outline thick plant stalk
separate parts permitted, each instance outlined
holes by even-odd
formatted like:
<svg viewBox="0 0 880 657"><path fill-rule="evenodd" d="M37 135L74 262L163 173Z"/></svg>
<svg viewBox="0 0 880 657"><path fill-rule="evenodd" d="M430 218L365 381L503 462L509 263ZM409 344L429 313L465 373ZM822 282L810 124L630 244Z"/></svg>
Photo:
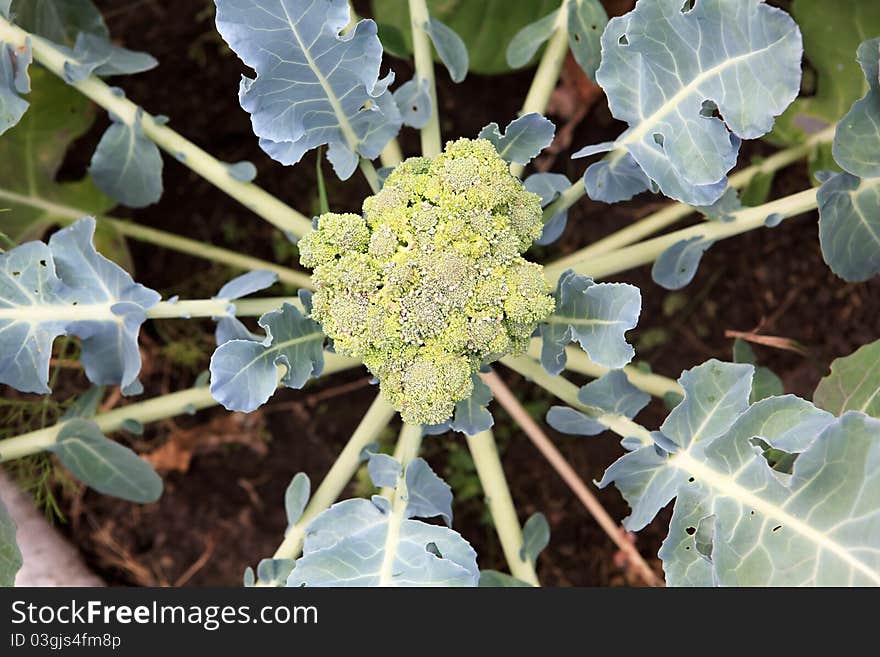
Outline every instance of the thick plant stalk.
<svg viewBox="0 0 880 657"><path fill-rule="evenodd" d="M540 586L534 567L531 562L522 556L523 538L522 531L502 466L492 430L488 430L477 434L465 436L500 542L511 573L515 577L534 586Z"/></svg>
<svg viewBox="0 0 880 657"><path fill-rule="evenodd" d="M577 396L580 388L561 376L550 375L538 361L526 356L519 356L515 357L507 356L499 361L504 365L532 381L572 407L585 413L622 437L631 437L639 439L643 445L653 445L653 440L648 430L626 417L618 414L604 413L596 415L592 409L581 404Z"/></svg>
<svg viewBox="0 0 880 657"><path fill-rule="evenodd" d="M380 184L377 170L371 161L361 156L359 165L361 170L371 189L374 194L380 190Z"/></svg>
<svg viewBox="0 0 880 657"><path fill-rule="evenodd" d="M108 216L97 216L97 221L111 226L122 235L196 257L207 259L240 270L270 270L277 274L280 281L297 287L314 288L309 275L268 261L238 253L234 251L131 222ZM91 213L73 207L48 201L34 196L26 196L0 189L0 201L4 200L42 210L57 218L60 222L71 223Z"/></svg>
<svg viewBox="0 0 880 657"><path fill-rule="evenodd" d="M623 371L631 384L637 388L651 395L662 398L669 394L683 395L683 390L676 380L653 373L645 372L634 366L624 366ZM595 378L599 378L609 372L609 368L604 367L593 362L583 350L575 346L571 345L566 348L567 363L565 369ZM542 345L540 338L533 338L530 343L527 354L538 361L541 357Z"/></svg>
<svg viewBox="0 0 880 657"><path fill-rule="evenodd" d="M402 427L393 454L393 458L399 462L404 468L417 457L423 438L423 430L421 426L408 424L405 423ZM392 501L394 494L394 489L387 487L380 488L380 495Z"/></svg>
<svg viewBox="0 0 880 657"><path fill-rule="evenodd" d="M557 448L495 372L481 374L482 379L492 391L495 398L521 428L534 444L622 553L626 555L629 561L646 583L651 586L661 586L662 582L643 558L633 543L628 540L626 530L616 523Z"/></svg>
<svg viewBox="0 0 880 657"><path fill-rule="evenodd" d="M394 547L399 541L401 528L406 518L406 511L408 500L408 495L405 475L406 469L410 462L415 459L422 439L423 431L422 427L418 425L404 424L401 430L395 456L402 466L402 472L397 482L396 488L390 493L391 505L383 559L380 569L377 586L384 587L393 585L395 553Z"/></svg>
<svg viewBox="0 0 880 657"><path fill-rule="evenodd" d="M218 405L217 401L212 397L208 386L200 386L150 399L146 401L119 407L107 412L100 413L89 419L95 422L101 431L106 434L121 429L126 420L133 420L145 424ZM56 443L58 435L67 423L60 422L51 426L0 441L0 463L41 452ZM325 368L320 376L324 376L359 366L360 362L330 353L325 353Z"/></svg>
<svg viewBox="0 0 880 657"><path fill-rule="evenodd" d="M579 251L579 257L584 259L597 256L636 242L669 226L699 210L683 203L675 203L649 215ZM757 175L774 173L806 157L818 146L832 141L836 130L836 123L813 135L803 143L777 152L770 156L760 163L749 166L731 175L729 179L730 186L735 189L741 189L747 186ZM581 178L544 210L544 222L548 221L558 213L568 209L587 193Z"/></svg>
<svg viewBox="0 0 880 657"><path fill-rule="evenodd" d="M257 317L280 308L283 304L287 303L295 306L303 312L303 307L299 299L295 297L263 297L235 300L231 302L223 299L209 299L170 301L161 302L146 311L147 318L153 319L212 317L225 316L228 303L233 303L236 309L236 316L242 317L251 316Z"/></svg>
<svg viewBox="0 0 880 657"><path fill-rule="evenodd" d="M284 540L273 555L274 559L296 559L302 550L306 527L316 516L334 503L342 493L361 464L361 453L366 446L375 441L394 416L396 410L379 394L373 402L349 440L312 496L299 520L287 530Z"/></svg>
<svg viewBox="0 0 880 657"><path fill-rule="evenodd" d="M816 189L810 189L755 207L745 208L733 213L733 220L705 222L593 258L585 259L580 251L546 266L545 275L554 283L565 270L572 269L577 273L595 278L603 278L653 261L667 249L680 241L695 237L716 241L763 227L768 216L775 214L784 219L813 210L817 207Z"/></svg>
<svg viewBox="0 0 880 657"><path fill-rule="evenodd" d="M397 139L392 139L380 154L380 161L383 167L387 167L394 168L402 162L404 158L402 150Z"/></svg>
<svg viewBox="0 0 880 657"><path fill-rule="evenodd" d="M297 297L267 297L232 301L221 299L207 299L161 302L145 311L146 317L152 319L161 319L207 317L215 317L226 316L229 303L234 303L237 316L259 316L278 309L285 303L292 304L302 311L303 306ZM0 319L38 319L44 321L56 319L69 321L79 319L93 321L101 320L118 321L118 316L113 313L113 303L90 304L29 307L0 308Z"/></svg>
<svg viewBox="0 0 880 657"><path fill-rule="evenodd" d="M552 93L556 86L569 49L567 25L567 4L568 0L564 0L559 10L554 32L546 45L520 113L522 115L534 112L540 114L545 114ZM511 173L515 176L520 177L525 169L524 165L513 163L511 167Z"/></svg>
<svg viewBox="0 0 880 657"><path fill-rule="evenodd" d="M439 119L439 110L434 71L432 47L429 37L424 28L431 18L427 7L426 0L409 0L409 10L410 14L416 75L419 79L427 81L431 106L431 114L427 124L421 130L421 140L422 156L427 157L434 157L440 154L442 147Z"/></svg>
<svg viewBox="0 0 880 657"><path fill-rule="evenodd" d="M238 201L261 217L287 233L300 237L311 229L311 222L303 215L252 183L239 182L229 174L228 166L186 139L170 128L156 121L152 115L144 112L140 123L145 135L173 157ZM34 59L60 77L64 77L64 65L68 58L51 42L26 32L0 16L0 40L15 46L23 46L30 40ZM134 125L139 107L124 97L114 93L111 87L96 77L92 76L71 85L128 125Z"/></svg>

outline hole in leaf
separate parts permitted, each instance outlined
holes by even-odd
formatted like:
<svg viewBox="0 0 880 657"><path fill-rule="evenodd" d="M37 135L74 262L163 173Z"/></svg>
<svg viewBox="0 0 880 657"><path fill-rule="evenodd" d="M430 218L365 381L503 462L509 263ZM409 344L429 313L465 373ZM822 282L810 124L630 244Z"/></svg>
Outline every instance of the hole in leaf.
<svg viewBox="0 0 880 657"><path fill-rule="evenodd" d="M690 546L685 546L684 550L685 549L686 550L690 550Z"/></svg>
<svg viewBox="0 0 880 657"><path fill-rule="evenodd" d="M21 275L21 272L19 271L13 271L12 274L13 277L17 277Z"/></svg>
<svg viewBox="0 0 880 657"><path fill-rule="evenodd" d="M696 0L685 0L681 8L681 13L685 14L690 12L694 7L696 3Z"/></svg>
<svg viewBox="0 0 880 657"><path fill-rule="evenodd" d="M702 103L700 113L701 116L707 118L721 118L721 116L717 105L714 101L706 99Z"/></svg>
<svg viewBox="0 0 880 657"><path fill-rule="evenodd" d="M594 24L592 26L591 24L591 29L595 31L596 30L598 29L598 26Z"/></svg>
<svg viewBox="0 0 880 657"><path fill-rule="evenodd" d="M776 532L782 528L782 525L778 525L772 529L772 532Z"/></svg>
<svg viewBox="0 0 880 657"><path fill-rule="evenodd" d="M692 526L688 526L685 530L687 534L693 536L696 532L696 527Z"/></svg>
<svg viewBox="0 0 880 657"><path fill-rule="evenodd" d="M573 33L573 37L574 41L580 43L581 39L581 37L579 33Z"/></svg>
<svg viewBox="0 0 880 657"><path fill-rule="evenodd" d="M630 45L627 36L624 34L619 37L618 41L619 45L624 46Z"/></svg>
<svg viewBox="0 0 880 657"><path fill-rule="evenodd" d="M695 478L694 477L690 477L688 480L689 483L693 483L695 480Z"/></svg>
<svg viewBox="0 0 880 657"><path fill-rule="evenodd" d="M653 133L653 138L656 144L657 144L662 148L664 144L664 136L660 133Z"/></svg>
<svg viewBox="0 0 880 657"><path fill-rule="evenodd" d="M417 112L418 112L418 107L415 105L414 104L411 108L411 109L414 113Z"/></svg>
<svg viewBox="0 0 880 657"><path fill-rule="evenodd" d="M42 267L46 267L47 265L47 264L46 260L42 259L39 261L39 265Z"/></svg>
<svg viewBox="0 0 880 657"><path fill-rule="evenodd" d="M427 543L425 548L427 552L428 552L439 558L443 558L441 553L435 542L432 542Z"/></svg>

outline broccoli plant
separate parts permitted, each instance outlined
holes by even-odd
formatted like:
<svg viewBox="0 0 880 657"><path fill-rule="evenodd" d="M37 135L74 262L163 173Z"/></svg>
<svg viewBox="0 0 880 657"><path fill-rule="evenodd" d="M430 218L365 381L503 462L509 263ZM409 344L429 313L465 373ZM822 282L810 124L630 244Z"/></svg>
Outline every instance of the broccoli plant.
<svg viewBox="0 0 880 657"><path fill-rule="evenodd" d="M386 72L377 22L356 17L345 0L215 0L217 32L252 72L242 77L238 97L262 149L281 165L296 165L308 151L322 148L339 179L363 174L372 191L359 214L324 211L313 220L256 186L253 164L220 162L101 79L138 73L158 64L152 57L116 46L91 0L0 0L0 132L11 147L0 164L0 226L12 244L0 257L0 383L26 393L50 394L50 359L55 338L68 335L78 344L82 369L95 386L118 386L122 395L141 396L139 333L145 321L213 317L217 344L207 372L195 387L97 412L101 387L84 394L56 424L0 441L0 462L48 450L80 481L102 493L144 504L160 496L163 482L149 464L106 435L214 405L254 412L282 386L299 390L315 379L364 365L375 379L375 399L319 487L294 472L284 500L288 527L276 552L244 572L246 586L538 586L535 563L549 539L549 522L539 513L520 524L492 434L493 397L545 454L649 585L661 581L542 431L542 420L565 435L618 434L622 451L597 486L615 485L633 509L623 526L638 532L674 499L670 528L659 554L667 585L879 585L880 568L880 340L834 362L811 401L784 394L776 379L741 348L736 362L707 361L670 379L632 364L636 354L626 335L639 322L641 290L608 278L649 263L657 286L674 290L690 283L706 250L716 242L818 210L821 253L833 272L848 281L865 281L880 273L880 54L880 31L880 13L851 0L833 4L795 0L787 12L759 0L639 0L627 14L609 19L599 0L564 0L480 57L481 67L494 68L499 45L512 69L537 61L535 76L518 118L445 143L441 138L434 55L457 82L469 68L469 45L421 0L409 0L406 37L394 27L395 56L414 57L414 76L401 84ZM116 203L135 208L154 203L162 194L162 150L285 233L298 247L299 262L272 263L106 215ZM573 158L593 158L582 177L572 182L560 173L522 173L554 139L555 127L544 115L569 49L575 62L603 88L612 115L627 126L614 141L583 146ZM200 256L244 272L207 299L163 299L103 254L108 234ZM454 527L452 491L419 454L423 439L455 441L465 435L510 573L479 569L479 555ZM529 248L561 239L571 207L584 197L619 204L642 192L674 200L657 212L562 258L534 263ZM82 96L110 113L84 181L59 184L55 178L66 144L53 145L35 165L25 136L62 128L75 135L86 129L60 109ZM513 370L562 402L533 419L499 374ZM806 158L818 185L767 201L774 173ZM0 581L10 585L21 562L12 521L0 504ZM773 155L735 171L743 142L761 138L780 146ZM380 495L338 501L346 485L363 465ZM657 429L634 419L654 395L672 409ZM398 414L403 424L393 456L377 450L375 441ZM420 131L421 152L405 160L396 135L409 127ZM300 289L296 297L257 296L278 280ZM804 50L815 67L814 89L801 97ZM703 217L688 227L666 230L694 213ZM392 2L380 2L376 11L396 13ZM579 388L570 375L594 379ZM256 333L241 320L258 317Z"/></svg>

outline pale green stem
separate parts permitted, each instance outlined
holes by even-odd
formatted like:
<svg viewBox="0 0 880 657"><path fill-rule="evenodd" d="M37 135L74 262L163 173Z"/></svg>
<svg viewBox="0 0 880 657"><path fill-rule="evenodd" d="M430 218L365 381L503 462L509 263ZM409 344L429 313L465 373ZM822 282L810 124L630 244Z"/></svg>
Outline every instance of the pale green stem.
<svg viewBox="0 0 880 657"><path fill-rule="evenodd" d="M227 306L232 303L235 307L235 315L241 317L253 316L257 317L280 308L286 303L293 305L303 312L303 306L297 297L263 297L261 298L231 300L217 299L185 300L173 302L161 302L146 311L147 317L153 319L210 317L219 317L227 315Z"/></svg>
<svg viewBox="0 0 880 657"><path fill-rule="evenodd" d="M339 497L360 466L362 452L365 447L376 440L394 416L396 410L379 394L371 405L358 426L314 493L299 520L287 530L283 541L273 555L274 559L295 559L301 554L306 528L315 517L334 503Z"/></svg>
<svg viewBox="0 0 880 657"><path fill-rule="evenodd" d="M152 319L186 319L198 317L220 317L230 315L229 306L233 304L236 316L259 316L278 309L285 303L293 305L303 312L303 306L297 297L267 297L241 300L218 299L207 299L161 302L145 311L146 317ZM0 306L0 320L9 319L24 321L80 320L87 321L119 321L119 316L114 313L112 301L103 303L71 305L20 306L4 308Z"/></svg>
<svg viewBox="0 0 880 657"><path fill-rule="evenodd" d="M423 431L421 426L408 424L405 423L401 429L398 440L393 453L393 458L403 466L403 469L417 457L423 438ZM382 487L379 494L389 500L393 500L394 488Z"/></svg>
<svg viewBox="0 0 880 657"><path fill-rule="evenodd" d="M374 194L380 190L380 184L378 174L372 162L365 158L361 157L359 165L361 170L371 189Z"/></svg>
<svg viewBox="0 0 880 657"><path fill-rule="evenodd" d="M277 274L280 281L297 287L314 288L309 275L274 263L202 242L124 220L107 216L97 216L96 221L110 225L124 236L197 257L206 259L244 271L259 270L270 270ZM39 197L27 196L0 189L0 199L4 199L16 204L25 205L45 212L62 223L68 224L92 213L65 205L47 201Z"/></svg>
<svg viewBox="0 0 880 657"><path fill-rule="evenodd" d="M217 405L206 385L185 390L124 406L96 415L90 419L94 421L103 433L109 433L120 429L126 420L135 420L142 424L146 424L171 417ZM68 422L61 422L52 426L0 441L0 463L43 451L55 443L58 435ZM325 376L359 366L358 361L325 352L325 366L321 376Z"/></svg>
<svg viewBox="0 0 880 657"><path fill-rule="evenodd" d="M474 435L465 435L467 442L501 546L510 571L513 576L533 586L541 586L533 565L523 554L523 535L511 494L505 477L492 430L488 430Z"/></svg>
<svg viewBox="0 0 880 657"><path fill-rule="evenodd" d="M579 387L560 376L555 376L548 373L539 362L532 358L523 356L513 357L508 356L499 361L504 365L520 374L546 390L575 409L584 413L622 437L636 437L645 445L654 444L648 430L622 415L607 413L596 413L594 409L583 405L578 399Z"/></svg>
<svg viewBox="0 0 880 657"><path fill-rule="evenodd" d="M408 466L416 457L420 446L423 434L422 427L418 425L404 424L401 430L395 455L402 467L401 473L398 477L395 489L390 491L391 509L387 525L387 531L377 586L383 587L392 585L394 574L393 569L402 526L407 517L406 512L408 504L408 493L405 474Z"/></svg>
<svg viewBox="0 0 880 657"><path fill-rule="evenodd" d="M154 117L145 112L140 123L145 135L160 147L185 165L260 216L285 232L301 237L311 229L311 220L255 185L239 181L231 176L227 165L193 144L168 127L156 121ZM64 65L68 58L51 42L30 34L0 16L0 40L15 46L22 46L30 39L34 59L60 77L64 78ZM123 122L130 126L135 125L138 106L124 97L116 94L108 85L94 76L89 77L71 85Z"/></svg>
<svg viewBox="0 0 880 657"><path fill-rule="evenodd" d="M580 260L598 256L628 245L674 224L699 210L684 203L675 203L647 216L616 232L559 261ZM742 169L729 177L729 185L736 190L746 187L757 175L774 173L806 157L818 146L832 141L836 130L836 125L832 125L813 135L803 143L777 152L761 162ZM569 208L587 193L581 178L544 210L544 219L545 223L558 213Z"/></svg>
<svg viewBox="0 0 880 657"><path fill-rule="evenodd" d="M577 258L569 257L545 266L545 274L550 281L556 281L565 270L572 269L577 273L595 278L603 278L653 261L667 249L680 241L696 237L711 241L717 241L755 229L763 227L768 216L776 214L783 219L804 213L817 208L816 189L810 189L756 207L746 208L733 213L733 220L705 222L593 258L584 259L579 253Z"/></svg>
<svg viewBox="0 0 880 657"><path fill-rule="evenodd" d="M392 139L380 154L380 161L383 167L393 168L400 164L404 159L402 151L398 141L394 139Z"/></svg>
<svg viewBox="0 0 880 657"><path fill-rule="evenodd" d="M431 106L431 115L425 127L421 129L421 140L422 156L431 158L436 156L442 151L442 146L439 119L439 108L435 81L433 55L431 41L424 28L430 20L430 15L427 7L426 0L409 0L409 10L411 21L416 78L427 81Z"/></svg>
<svg viewBox="0 0 880 657"><path fill-rule="evenodd" d="M532 113L544 114L546 110L553 91L557 84L569 47L569 43L567 23L567 4L568 0L564 0L560 8L555 29L547 44L534 76L533 81L520 111L520 115ZM524 165L513 163L510 168L513 175L517 177L522 176Z"/></svg>
<svg viewBox="0 0 880 657"><path fill-rule="evenodd" d="M677 381L657 374L646 372L634 366L627 366L622 369L629 381L633 386L647 393L662 399L669 394L683 395L683 390ZM609 372L609 368L604 367L593 362L583 350L573 345L566 347L566 355L567 361L564 369L595 378L599 378ZM540 338L533 338L529 344L528 355L535 359L540 360L542 345Z"/></svg>

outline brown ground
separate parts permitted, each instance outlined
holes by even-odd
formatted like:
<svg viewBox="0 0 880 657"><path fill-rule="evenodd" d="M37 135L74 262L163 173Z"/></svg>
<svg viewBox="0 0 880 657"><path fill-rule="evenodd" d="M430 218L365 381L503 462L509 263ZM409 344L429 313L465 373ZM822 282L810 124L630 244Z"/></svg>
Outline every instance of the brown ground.
<svg viewBox="0 0 880 657"><path fill-rule="evenodd" d="M282 391L261 412L245 418L216 409L152 426L134 447L163 459L164 464L189 470L165 472L166 493L157 504L139 507L89 492L65 497L66 529L94 567L114 585L237 585L245 567L272 553L283 533L283 492L293 472L304 471L319 482L374 395L361 371L341 374L304 392ZM693 284L676 294L652 284L648 267L614 277L642 287L644 306L639 329L630 336L656 372L672 376L711 357L730 359L731 340L723 334L728 329L784 336L806 346L809 356L756 346L759 359L782 376L786 391L809 397L830 361L880 336L880 282L850 285L835 277L821 261L815 214L717 244L708 252ZM157 70L120 81L128 96L152 112L170 115L172 127L225 161L251 160L258 166L258 184L309 215L316 204L314 154L294 169L271 162L259 149L235 97L242 67L213 30L211 0L177 0L172 11L166 3L101 0L113 35L128 47L149 51L161 61ZM540 560L540 576L546 585L616 585L629 581L616 563L614 546L522 434L511 426L503 411L494 412L505 468L522 517L543 510L552 526L551 544ZM289 252L272 228L175 161L165 157L165 194L159 205L127 214L142 223L271 259L277 256L292 265ZM490 120L504 124L514 117L532 76L529 72L490 78L471 76L457 87L439 72L444 137L472 136ZM206 366L212 346L209 323L166 322L147 326L145 343L147 396L187 387ZM424 454L457 490L456 528L477 547L483 568L504 568L498 544L486 517L460 436L427 438ZM138 280L168 295L195 298L213 294L230 272L200 260L132 242ZM573 209L565 237L541 256L570 252L648 213L661 200L650 196L611 208L586 200ZM582 439L550 434L585 481L595 479L622 452L613 436ZM620 131L601 98L572 130L574 148L611 138ZM325 167L333 209L356 210L369 189L358 176L342 184ZM103 118L68 158L65 174L79 176L106 123ZM501 373L540 418L551 402L540 390L505 371ZM669 511L636 539L643 555L656 555ZM773 194L782 195L806 187L806 171L795 166L778 178ZM611 514L620 520L628 513L626 505L614 489L597 492ZM556 161L542 163L575 179L585 164L571 161L565 148ZM662 420L662 405L656 402L642 417L653 428ZM406 152L415 153L418 135L408 129L401 137ZM189 350L173 352L165 345L172 339L182 340ZM398 80L408 79L411 72L397 61ZM750 152L767 150L759 143Z"/></svg>

